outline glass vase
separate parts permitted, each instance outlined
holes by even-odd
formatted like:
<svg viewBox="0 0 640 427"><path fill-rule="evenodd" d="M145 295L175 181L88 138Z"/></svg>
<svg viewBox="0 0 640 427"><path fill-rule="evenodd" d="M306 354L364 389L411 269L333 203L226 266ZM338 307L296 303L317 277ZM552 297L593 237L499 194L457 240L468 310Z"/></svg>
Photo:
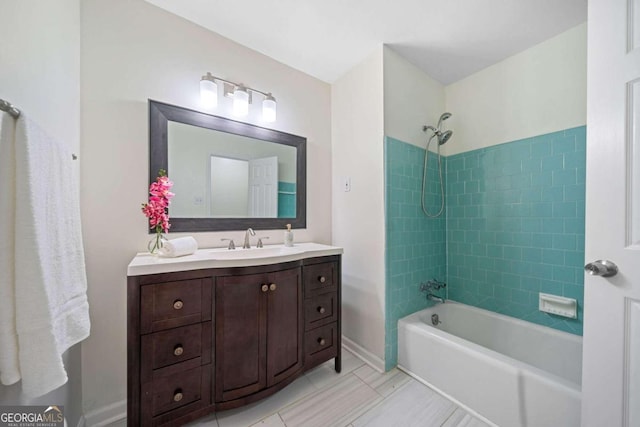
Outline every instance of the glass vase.
<svg viewBox="0 0 640 427"><path fill-rule="evenodd" d="M155 255L159 254L164 245L167 240L162 232L158 232L149 240L147 248L150 254Z"/></svg>

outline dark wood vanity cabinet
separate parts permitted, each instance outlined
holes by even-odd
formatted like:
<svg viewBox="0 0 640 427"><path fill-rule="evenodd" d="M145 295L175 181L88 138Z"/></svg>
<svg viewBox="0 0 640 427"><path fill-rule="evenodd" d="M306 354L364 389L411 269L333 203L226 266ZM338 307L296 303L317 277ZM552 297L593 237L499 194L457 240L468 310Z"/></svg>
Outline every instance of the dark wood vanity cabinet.
<svg viewBox="0 0 640 427"><path fill-rule="evenodd" d="M195 270L128 277L128 307L129 313L128 346L128 426L180 425L211 412L237 407L263 398L283 388L306 370L335 357L335 370L340 372L340 254L271 265Z"/></svg>
<svg viewBox="0 0 640 427"><path fill-rule="evenodd" d="M216 278L215 290L216 346L215 401L224 402L244 397L276 384L301 370L303 365L303 346L302 280L300 267L263 274L236 275Z"/></svg>

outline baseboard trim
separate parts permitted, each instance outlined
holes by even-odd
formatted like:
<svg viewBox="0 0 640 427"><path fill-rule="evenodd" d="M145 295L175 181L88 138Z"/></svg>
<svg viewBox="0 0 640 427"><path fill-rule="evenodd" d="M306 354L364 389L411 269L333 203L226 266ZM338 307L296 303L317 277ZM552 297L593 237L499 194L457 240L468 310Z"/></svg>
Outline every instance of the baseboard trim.
<svg viewBox="0 0 640 427"><path fill-rule="evenodd" d="M377 371L381 373L385 373L385 362L381 359L363 347L343 335L342 338L342 343L343 347L355 354L359 358Z"/></svg>
<svg viewBox="0 0 640 427"><path fill-rule="evenodd" d="M119 421L126 420L127 410L127 402L126 399L94 410L87 413L82 416L78 424L78 427L106 427Z"/></svg>

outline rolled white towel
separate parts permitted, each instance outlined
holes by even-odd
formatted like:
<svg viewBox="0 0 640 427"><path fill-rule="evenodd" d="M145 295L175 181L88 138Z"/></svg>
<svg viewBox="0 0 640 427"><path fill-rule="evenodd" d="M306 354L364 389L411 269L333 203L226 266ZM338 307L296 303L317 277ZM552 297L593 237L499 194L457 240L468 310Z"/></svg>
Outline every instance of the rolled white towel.
<svg viewBox="0 0 640 427"><path fill-rule="evenodd" d="M159 250L159 254L164 257L178 257L193 254L198 248L197 241L191 236L184 237L178 238L164 242L163 247Z"/></svg>

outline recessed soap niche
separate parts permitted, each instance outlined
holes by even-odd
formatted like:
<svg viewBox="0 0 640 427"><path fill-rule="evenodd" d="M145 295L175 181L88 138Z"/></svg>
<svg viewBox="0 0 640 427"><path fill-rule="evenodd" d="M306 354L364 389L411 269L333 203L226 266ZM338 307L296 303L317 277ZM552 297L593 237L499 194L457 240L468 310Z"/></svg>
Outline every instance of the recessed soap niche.
<svg viewBox="0 0 640 427"><path fill-rule="evenodd" d="M550 294L543 293L539 293L539 310L545 312L574 319L577 318L577 299L568 298Z"/></svg>

